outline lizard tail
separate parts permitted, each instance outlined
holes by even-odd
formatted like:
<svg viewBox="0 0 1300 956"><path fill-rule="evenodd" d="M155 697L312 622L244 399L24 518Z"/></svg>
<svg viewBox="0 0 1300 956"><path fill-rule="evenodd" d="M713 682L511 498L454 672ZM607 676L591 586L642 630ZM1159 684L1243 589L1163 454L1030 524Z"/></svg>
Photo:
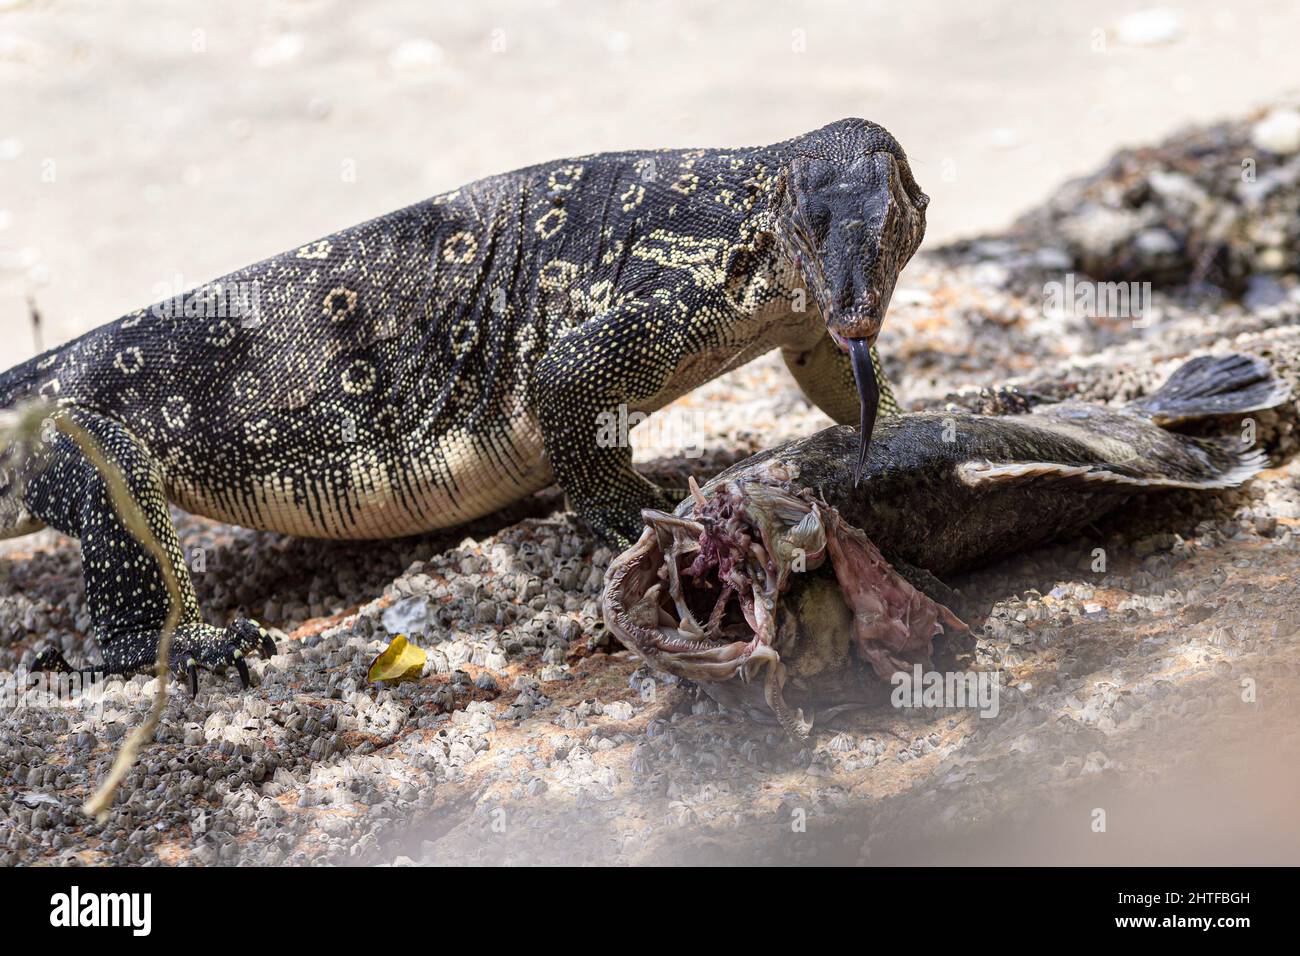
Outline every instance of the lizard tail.
<svg viewBox="0 0 1300 956"><path fill-rule="evenodd" d="M10 409L21 403L26 399L33 397L37 390L39 379L35 365L37 359L33 359L0 373L0 409Z"/></svg>

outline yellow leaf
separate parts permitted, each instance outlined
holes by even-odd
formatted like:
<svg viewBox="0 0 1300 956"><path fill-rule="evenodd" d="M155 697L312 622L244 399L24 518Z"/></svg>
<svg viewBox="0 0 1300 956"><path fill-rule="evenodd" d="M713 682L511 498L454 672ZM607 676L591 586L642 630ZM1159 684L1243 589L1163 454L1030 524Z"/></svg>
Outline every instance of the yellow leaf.
<svg viewBox="0 0 1300 956"><path fill-rule="evenodd" d="M371 664L368 673L368 680L372 682L381 681L399 682L418 679L421 675L426 661L426 652L418 646L409 643L405 635L398 634L387 647Z"/></svg>

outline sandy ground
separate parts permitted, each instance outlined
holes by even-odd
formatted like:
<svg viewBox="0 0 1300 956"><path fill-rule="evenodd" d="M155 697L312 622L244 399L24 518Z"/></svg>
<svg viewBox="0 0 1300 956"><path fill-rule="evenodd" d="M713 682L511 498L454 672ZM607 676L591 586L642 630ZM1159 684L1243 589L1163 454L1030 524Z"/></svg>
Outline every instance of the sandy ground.
<svg viewBox="0 0 1300 956"><path fill-rule="evenodd" d="M605 149L773 142L851 114L882 122L907 147L919 181L931 195L930 242L999 227L1066 177L1092 169L1118 145L1157 139L1183 123L1233 115L1300 85L1300 64L1288 44L1300 31L1300 8L1287 0L1261 0L1242 10L1210 0L1163 5L1151 26L1127 18L1147 7L1122 0L935 2L783 2L755 7L737 2L348 3L343 0L272 0L266 3L5 1L0 4L0 341L0 365L33 355L27 299L33 297L45 318L47 348L135 308L291 247L470 180L535 161Z"/></svg>
<svg viewBox="0 0 1300 956"><path fill-rule="evenodd" d="M692 687L654 678L604 634L597 602L609 554L564 512L554 490L471 527L392 543L329 544L248 532L178 515L183 541L208 556L195 584L212 621L247 613L278 625L279 655L253 664L257 687L241 695L232 677L209 675L197 699L177 698L107 821L88 823L77 809L140 714L144 677L115 692L102 710L9 709L0 716L0 863L912 862L1295 862L1299 746L1291 703L1300 681L1300 490L1295 405L1259 416L1260 437L1277 464L1239 492L1169 497L1105 520L1078 537L955 580L979 637L961 652L1006 681L999 718L982 720L968 710L873 711L821 727L803 744L716 706ZM851 112L886 122L911 149L933 201L932 238L995 230L1070 174L1090 171L1120 142L1150 140L1190 119L1240 113L1296 81L1278 48L1300 13L1280 3L1253 8L1249 23L1206 4L1186 4L1169 41L1144 46L1124 4L908 6L905 11L787 3L761 19L728 5L639 4L592 13L574 4L419 13L416 6L307 3L260 6L245 23L221 6L105 8L67 4L0 4L0 80L21 94L0 104L0 315L11 360L28 355L25 296L37 295L50 344L151 298L158 283L194 282L475 175L562 153L619 146L771 140ZM1100 400L1138 395L1192 350L1236 348L1264 354L1300 389L1300 293L1288 275L1274 301L1245 305L1208 295L1158 299L1162 320L1148 328L1046 317L1036 262L1061 250L1008 238L920 256L891 312L886 354L911 400L933 402L959 386L1020 379ZM0 556L0 677L51 640L76 659L93 658L75 544L46 531ZM679 408L710 409L701 458L641 453L660 477L704 476L757 449L827 424L770 356L688 397ZM393 689L366 685L365 666L399 629L431 651L422 680ZM43 158L56 157L54 183L39 183ZM793 29L806 29L807 54L790 51ZM344 161L355 160L356 182L340 179ZM490 51L498 24L507 48Z"/></svg>

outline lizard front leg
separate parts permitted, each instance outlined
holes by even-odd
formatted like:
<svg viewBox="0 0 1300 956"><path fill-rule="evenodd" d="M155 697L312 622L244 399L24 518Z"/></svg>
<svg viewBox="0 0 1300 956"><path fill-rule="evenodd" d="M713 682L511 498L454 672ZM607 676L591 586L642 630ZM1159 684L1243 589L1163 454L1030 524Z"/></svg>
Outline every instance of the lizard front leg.
<svg viewBox="0 0 1300 956"><path fill-rule="evenodd" d="M529 393L552 468L573 509L602 539L624 548L641 533L641 509L672 509L680 496L654 485L633 468L631 447L612 424L631 411L646 409L667 385L686 351L685 336L667 301L636 300L616 307L555 340L533 370Z"/></svg>
<svg viewBox="0 0 1300 956"><path fill-rule="evenodd" d="M786 347L782 349L783 359L805 395L838 424L858 425L860 417L860 401L848 354L837 348L830 334L823 334L811 348L798 348ZM872 347L871 356L880 394L878 409L879 414L897 414L901 411L880 361L877 349Z"/></svg>

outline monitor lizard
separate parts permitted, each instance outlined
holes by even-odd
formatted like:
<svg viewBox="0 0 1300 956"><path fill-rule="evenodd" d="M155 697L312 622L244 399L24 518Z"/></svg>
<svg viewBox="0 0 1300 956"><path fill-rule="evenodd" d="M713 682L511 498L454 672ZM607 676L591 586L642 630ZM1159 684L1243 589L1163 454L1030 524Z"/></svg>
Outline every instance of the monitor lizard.
<svg viewBox="0 0 1300 956"><path fill-rule="evenodd" d="M877 410L897 410L887 383L877 396L876 340L898 275L923 239L927 201L898 142L881 125L849 118L771 146L729 149L668 149L583 155L489 177L312 242L108 323L0 375L0 409L42 400L90 434L123 475L180 581L184 608L173 640L172 665L196 689L200 667L235 666L247 684L246 654L275 651L265 627L243 618L224 628L204 623L167 504L239 526L324 538L378 538L415 534L481 517L558 480L576 513L605 540L624 546L640 533L642 508L670 508L681 494L657 487L636 472L627 442L602 439L602 414L651 412L707 381L777 347L806 395L838 423L860 423L864 452ZM0 537L48 526L80 539L88 604L106 673L151 667L169 604L158 566L111 505L104 477L68 436L60 432L12 459L0 496ZM38 667L69 669L57 650L40 656Z"/></svg>

